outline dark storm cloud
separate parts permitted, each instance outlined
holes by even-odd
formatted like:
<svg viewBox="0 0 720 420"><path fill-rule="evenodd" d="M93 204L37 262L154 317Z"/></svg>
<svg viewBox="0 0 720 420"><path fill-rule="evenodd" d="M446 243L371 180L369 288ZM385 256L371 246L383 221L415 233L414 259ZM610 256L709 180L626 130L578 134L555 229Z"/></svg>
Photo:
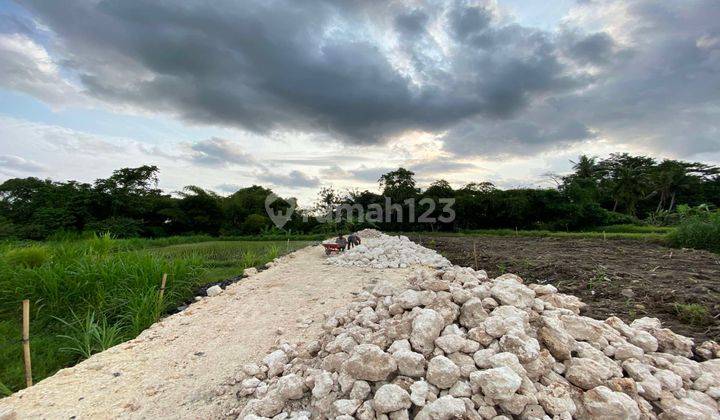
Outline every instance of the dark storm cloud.
<svg viewBox="0 0 720 420"><path fill-rule="evenodd" d="M395 17L395 25L399 32L409 36L416 36L424 32L429 19L428 15L420 10L414 10L411 12L401 14Z"/></svg>
<svg viewBox="0 0 720 420"><path fill-rule="evenodd" d="M74 75L88 94L109 102L169 113L193 122L234 126L262 133L278 130L321 132L350 144L374 144L411 129L443 133L446 150L467 156L535 153L600 137L683 154L720 150L717 129L720 77L720 3L715 0L624 1L602 0L581 3L581 9L554 32L533 28L506 19L491 6L468 5L465 1L440 2L266 1L216 1L150 2L137 0L61 1L28 0L21 3L56 35L53 48L66 72ZM212 150L196 150L198 163L223 164ZM34 84L11 82L10 87L38 94Z"/></svg>
<svg viewBox="0 0 720 420"><path fill-rule="evenodd" d="M450 13L450 20L451 28L454 34L458 39L466 42L483 44L483 35L492 19L492 13L486 8L474 6L476 7L457 7L452 9Z"/></svg>
<svg viewBox="0 0 720 420"><path fill-rule="evenodd" d="M699 153L720 151L720 138L717 134L720 117L720 90L713 87L720 86L720 31L717 24L720 18L720 3L708 0L655 2L650 0L627 3L627 13L633 24L626 26L622 44L603 31L583 34L577 27L559 35L556 44L560 54L581 66L592 65L597 68L581 89L546 95L543 100L528 103L521 113L502 119L479 117L465 120L451 127L444 137L446 150L463 156L472 155L496 156L511 155L531 155L545 150L561 148L599 137L644 148L652 153L685 157ZM611 1L597 1L587 4L587 17L601 16L606 5L618 5Z"/></svg>
<svg viewBox="0 0 720 420"><path fill-rule="evenodd" d="M285 128L330 132L342 140L358 144L378 142L411 128L437 130L474 115L509 115L520 111L532 94L566 89L577 84L556 59L552 47L525 35L513 36L507 33L525 30L518 26L497 29L509 46L498 56L477 56L453 43L443 58L432 54L417 59L410 73L422 73L422 84L415 83L409 73L400 71L378 40L365 36L364 30L385 30L382 20L368 21L358 8L341 7L343 3L316 0L300 3L289 1L263 2L151 2L128 0L46 2L37 0L24 3L55 32L64 46L68 65L76 72L88 92L103 99L177 114L190 121L238 126L261 132ZM399 9L390 9L391 22L406 36L423 32L430 21L441 19L443 10ZM473 10L459 12L458 30L464 33L482 21ZM389 8L381 2L363 5L367 8Z"/></svg>
<svg viewBox="0 0 720 420"><path fill-rule="evenodd" d="M580 122L570 118L566 119L556 116L553 110L543 109L533 109L519 118L499 121L487 119L464 122L452 128L445 136L445 148L458 156L481 155L490 157L516 155L532 155L552 147L558 148L579 142L595 138L596 134Z"/></svg>
<svg viewBox="0 0 720 420"><path fill-rule="evenodd" d="M571 45L568 50L570 56L580 62L585 63L601 64L606 63L613 57L615 43L611 36L603 32L593 33L578 40Z"/></svg>

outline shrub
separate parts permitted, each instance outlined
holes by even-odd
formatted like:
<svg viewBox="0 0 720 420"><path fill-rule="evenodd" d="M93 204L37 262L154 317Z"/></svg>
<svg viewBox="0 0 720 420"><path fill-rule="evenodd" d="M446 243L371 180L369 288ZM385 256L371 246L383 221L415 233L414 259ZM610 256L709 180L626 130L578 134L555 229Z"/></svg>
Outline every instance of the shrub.
<svg viewBox="0 0 720 420"><path fill-rule="evenodd" d="M93 222L87 224L86 229L92 231L99 233L108 233L117 238L129 238L141 236L143 225L141 221L125 217L113 217L100 221Z"/></svg>
<svg viewBox="0 0 720 420"><path fill-rule="evenodd" d="M242 229L243 233L248 234L258 234L262 232L267 227L269 223L269 219L267 217L257 214L250 214L245 220L242 225Z"/></svg>
<svg viewBox="0 0 720 420"><path fill-rule="evenodd" d="M77 356L83 359L89 358L93 354L97 352L106 350L111 347L122 342L123 338L122 333L122 326L119 324L109 324L105 318L97 319L95 312L88 312L84 318L80 318L73 312L71 321L57 318L66 327L68 333L57 336L68 341L66 347L59 348L62 351Z"/></svg>
<svg viewBox="0 0 720 420"><path fill-rule="evenodd" d="M15 267L34 268L41 266L51 258L47 248L42 246L30 246L22 248L12 249L5 253L4 258L8 265Z"/></svg>
<svg viewBox="0 0 720 420"><path fill-rule="evenodd" d="M17 231L17 227L9 221L1 216L0 217L0 239L6 239L15 238ZM2 392L2 385L0 382L0 396Z"/></svg>
<svg viewBox="0 0 720 420"><path fill-rule="evenodd" d="M720 252L720 213L716 212L707 216L693 216L686 219L681 222L674 231L670 233L669 238L671 244L676 247L682 247L700 249L704 249L716 252Z"/></svg>
<svg viewBox="0 0 720 420"><path fill-rule="evenodd" d="M635 224L639 221L637 219L629 215L615 212L611 211L605 210L603 219L600 224L605 225L616 225Z"/></svg>

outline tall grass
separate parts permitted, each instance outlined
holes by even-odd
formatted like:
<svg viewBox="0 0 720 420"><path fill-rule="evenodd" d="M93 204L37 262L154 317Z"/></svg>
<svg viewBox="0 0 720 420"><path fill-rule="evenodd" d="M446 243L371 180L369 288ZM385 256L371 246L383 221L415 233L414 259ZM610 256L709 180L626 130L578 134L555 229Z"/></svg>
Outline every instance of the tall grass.
<svg viewBox="0 0 720 420"><path fill-rule="evenodd" d="M675 228L668 226L638 225L622 224L624 225L619 225L601 226L593 229L593 231L599 232L614 233L649 233L666 234L672 232Z"/></svg>
<svg viewBox="0 0 720 420"><path fill-rule="evenodd" d="M188 238L153 240L116 240L107 235L99 236L94 235L85 239L68 241L50 241L40 244L0 244L0 394L8 389L18 390L23 385L23 377L20 341L20 302L24 299L31 300L31 343L34 379L39 380L66 366L88 357L92 354L134 337L158 320L164 313L192 297L197 287L208 282L221 280L241 273L243 268L262 265L278 256L282 250L293 250L308 243L304 242L254 242L204 241L197 243L184 243ZM164 299L159 298L160 280L164 272L168 274Z"/></svg>
<svg viewBox="0 0 720 420"><path fill-rule="evenodd" d="M683 220L669 236L670 242L673 246L709 250L715 252L720 252L720 212L716 212L705 216L693 216Z"/></svg>

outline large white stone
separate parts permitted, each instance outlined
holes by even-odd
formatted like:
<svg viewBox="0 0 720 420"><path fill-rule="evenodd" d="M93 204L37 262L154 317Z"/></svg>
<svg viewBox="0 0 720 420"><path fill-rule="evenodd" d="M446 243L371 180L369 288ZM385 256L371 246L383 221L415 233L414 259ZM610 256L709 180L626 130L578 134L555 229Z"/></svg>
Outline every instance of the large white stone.
<svg viewBox="0 0 720 420"><path fill-rule="evenodd" d="M397 385L393 384L385 384L378 389L375 394L373 400L374 409L378 413L387 413L408 408L412 405L409 394L404 389Z"/></svg>
<svg viewBox="0 0 720 420"><path fill-rule="evenodd" d="M427 355L432 352L434 348L434 342L439 336L445 325L444 318L437 311L430 309L422 309L412 322L412 328L410 336L410 343L415 350Z"/></svg>
<svg viewBox="0 0 720 420"><path fill-rule="evenodd" d="M415 418L417 420L447 420L464 418L466 411L464 400L447 395L425 405L423 409L419 412Z"/></svg>
<svg viewBox="0 0 720 420"><path fill-rule="evenodd" d="M460 377L460 368L448 358L443 356L437 356L432 358L428 364L427 371L427 381L441 389L451 388Z"/></svg>
<svg viewBox="0 0 720 420"><path fill-rule="evenodd" d="M386 353L378 346L371 344L362 344L355 347L351 355L342 365L342 370L354 378L369 381L378 381L385 380L389 375L397 370L397 364L391 355Z"/></svg>
<svg viewBox="0 0 720 420"><path fill-rule="evenodd" d="M496 400L505 400L511 398L514 393L519 389L522 382L522 378L510 368L504 366L501 367L474 372L470 375L470 380L473 387L481 389L484 395Z"/></svg>
<svg viewBox="0 0 720 420"><path fill-rule="evenodd" d="M422 354L410 351L411 350L399 350L392 355L397 364L398 372L402 375L414 377L419 377L425 374L426 361Z"/></svg>
<svg viewBox="0 0 720 420"><path fill-rule="evenodd" d="M499 301L503 305L510 305L521 308L531 307L535 296L535 292L513 279L498 278L494 280L494 283L491 289L492 297Z"/></svg>
<svg viewBox="0 0 720 420"><path fill-rule="evenodd" d="M586 410L590 418L602 420L621 419L636 420L640 418L640 411L636 402L627 395L621 392L615 392L604 386L599 386L588 391L583 394L583 402Z"/></svg>

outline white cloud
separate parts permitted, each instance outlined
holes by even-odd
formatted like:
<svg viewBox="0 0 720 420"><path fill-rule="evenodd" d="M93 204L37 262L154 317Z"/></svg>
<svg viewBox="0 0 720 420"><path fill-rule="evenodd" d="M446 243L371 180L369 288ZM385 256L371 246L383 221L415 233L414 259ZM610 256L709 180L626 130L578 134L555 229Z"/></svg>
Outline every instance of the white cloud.
<svg viewBox="0 0 720 420"><path fill-rule="evenodd" d="M78 88L63 78L60 73L60 69L45 48L27 36L19 33L9 34L0 33L0 85L6 88L26 93L35 96L52 105L66 104L81 101L82 97Z"/></svg>

